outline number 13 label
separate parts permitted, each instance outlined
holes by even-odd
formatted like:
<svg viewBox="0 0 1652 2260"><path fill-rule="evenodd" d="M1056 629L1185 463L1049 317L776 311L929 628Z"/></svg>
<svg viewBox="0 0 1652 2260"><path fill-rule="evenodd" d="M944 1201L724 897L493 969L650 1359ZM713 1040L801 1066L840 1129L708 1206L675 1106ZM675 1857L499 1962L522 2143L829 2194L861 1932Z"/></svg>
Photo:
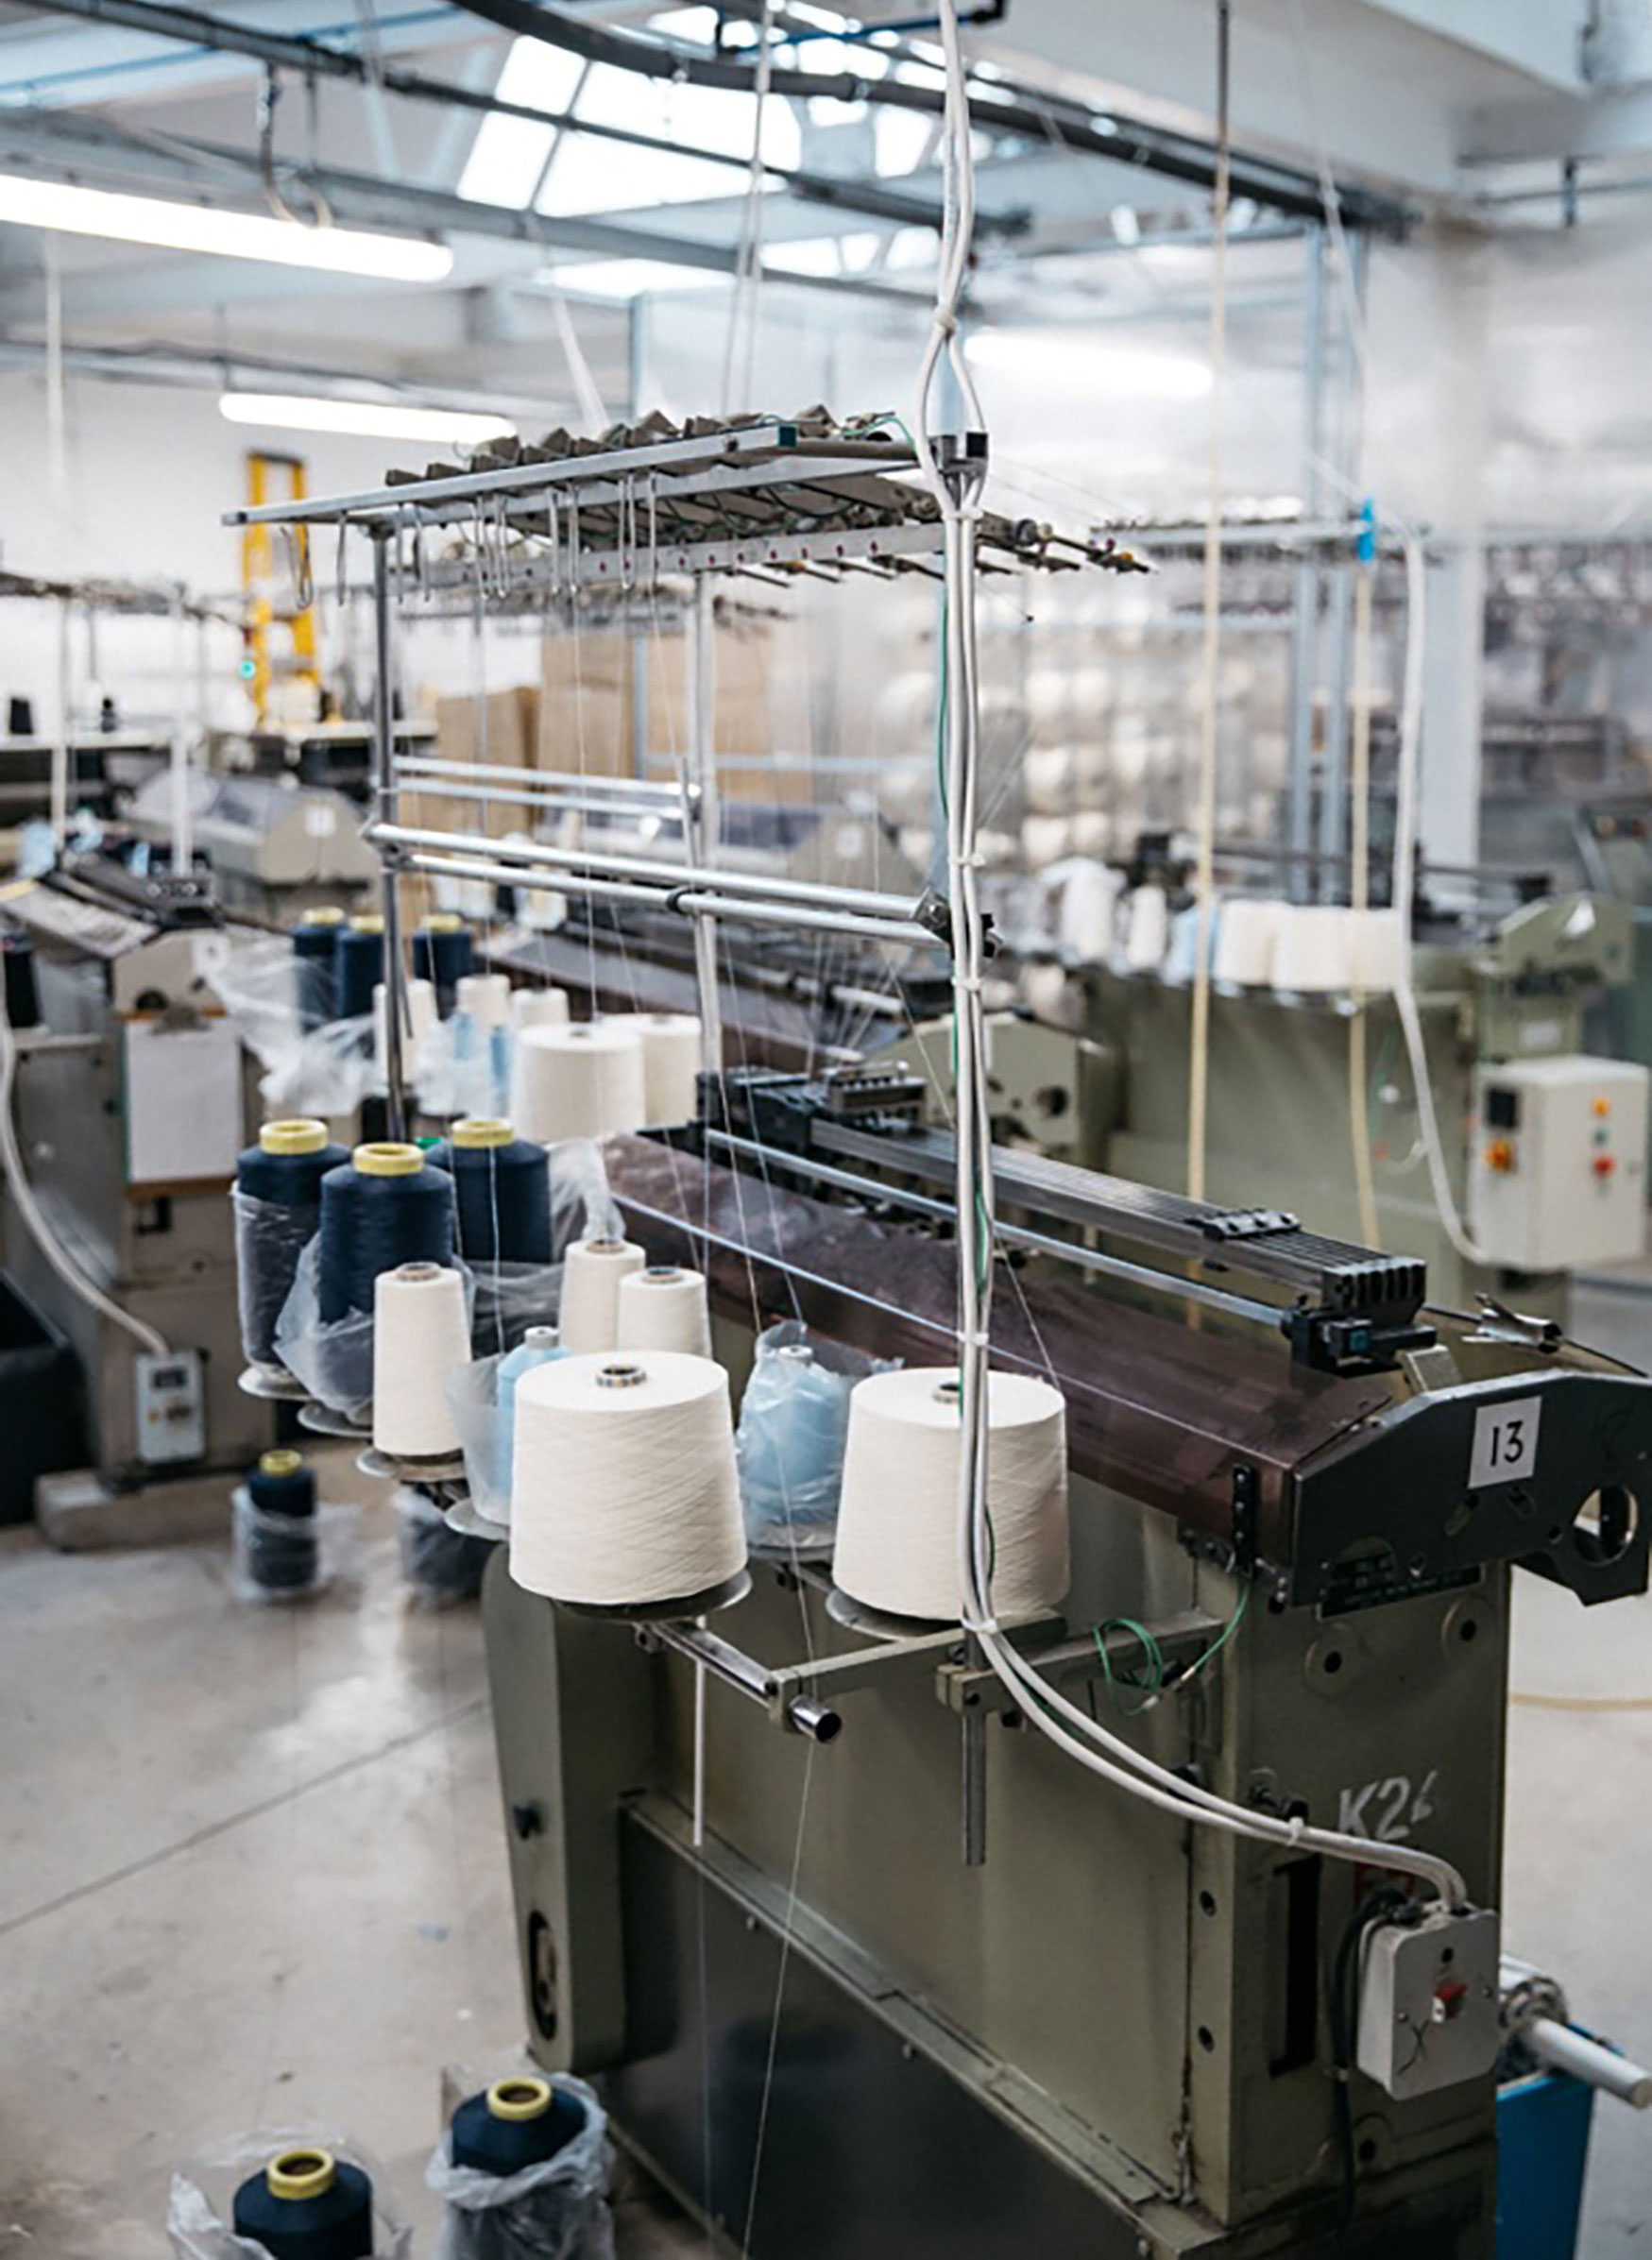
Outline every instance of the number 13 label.
<svg viewBox="0 0 1652 2260"><path fill-rule="evenodd" d="M1473 1428L1469 1488L1529 1480L1535 1469L1542 1400L1532 1397L1486 1405L1477 1412Z"/></svg>

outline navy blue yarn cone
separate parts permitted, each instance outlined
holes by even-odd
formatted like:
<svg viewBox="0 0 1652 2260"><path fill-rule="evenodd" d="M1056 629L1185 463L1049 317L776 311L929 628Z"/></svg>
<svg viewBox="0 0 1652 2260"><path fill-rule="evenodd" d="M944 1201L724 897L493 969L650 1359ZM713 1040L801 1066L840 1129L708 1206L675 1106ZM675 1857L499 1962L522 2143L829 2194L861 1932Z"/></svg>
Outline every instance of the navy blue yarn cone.
<svg viewBox="0 0 1652 2260"><path fill-rule="evenodd" d="M335 988L333 1017L341 1021L368 1017L373 1008L373 991L384 978L384 937L381 921L354 922L338 931L334 960Z"/></svg>
<svg viewBox="0 0 1652 2260"><path fill-rule="evenodd" d="M451 1263L455 1246L454 1181L447 1172L430 1166L419 1147L383 1144L357 1147L349 1164L332 1170L322 1182L318 1274L319 1317L323 1324L333 1324L351 1312L372 1314L375 1283L381 1272L413 1262Z"/></svg>
<svg viewBox="0 0 1652 2260"><path fill-rule="evenodd" d="M587 2111L579 2099L554 2088L544 2098L548 2082L531 2079L506 2080L465 2100L455 2113L451 2126L452 2164L504 2179L552 2159L587 2126ZM499 2116L502 2109L506 2113L522 2112L533 2116Z"/></svg>
<svg viewBox="0 0 1652 2260"><path fill-rule="evenodd" d="M233 2200L232 2225L236 2234L255 2239L277 2260L371 2260L373 2250L372 2187L367 2176L358 2167L319 2151L287 2151L238 2186ZM270 2177L308 2160L324 2161L333 2171L329 2185L313 2196L278 2195ZM313 2182L323 2178L319 2171L308 2177Z"/></svg>
<svg viewBox="0 0 1652 2260"><path fill-rule="evenodd" d="M247 1572L254 1583L266 1591L304 1591L315 1583L319 1566L319 1546L315 1530L316 1488L315 1473L304 1465L298 1452L277 1450L264 1453L248 1474L247 1489L255 1513L247 1552Z"/></svg>
<svg viewBox="0 0 1652 2260"><path fill-rule="evenodd" d="M335 1018L335 960L337 941L345 924L342 911L318 909L300 919L292 929L292 944L297 965L300 1022L306 1031Z"/></svg>
<svg viewBox="0 0 1652 2260"><path fill-rule="evenodd" d="M319 1228L322 1179L349 1159L346 1148L328 1140L322 1121L301 1118L264 1125L259 1142L238 1155L236 1181L240 1193L286 1212L291 1229L247 1229L238 1235L238 1253L244 1268L241 1298L247 1355L256 1364L279 1364L275 1330L294 1280L303 1248Z"/></svg>
<svg viewBox="0 0 1652 2260"><path fill-rule="evenodd" d="M434 990L439 1012L445 1018L453 1009L458 979L471 973L474 960L472 936L468 928L455 921L450 923L448 914L434 913L413 936L413 977L428 980Z"/></svg>
<svg viewBox="0 0 1652 2260"><path fill-rule="evenodd" d="M543 1146L512 1135L510 1124L494 1121L463 1121L455 1125L450 1140L432 1150L430 1160L453 1177L457 1204L457 1248L462 1260L472 1266L495 1262L548 1265L552 1259L552 1225L549 1155Z"/></svg>

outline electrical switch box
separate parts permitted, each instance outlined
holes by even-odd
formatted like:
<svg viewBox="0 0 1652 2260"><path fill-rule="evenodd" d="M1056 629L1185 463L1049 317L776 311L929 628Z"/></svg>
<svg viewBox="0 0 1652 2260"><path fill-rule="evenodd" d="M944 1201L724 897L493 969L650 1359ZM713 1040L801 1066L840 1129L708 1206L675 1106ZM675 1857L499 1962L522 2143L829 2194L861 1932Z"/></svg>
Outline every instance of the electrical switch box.
<svg viewBox="0 0 1652 2260"><path fill-rule="evenodd" d="M1469 1220L1472 1236L1492 1263L1523 1271L1548 1272L1636 1256L1643 1249L1649 1076L1644 1066L1569 1054L1479 1069L1469 1170Z"/></svg>
<svg viewBox="0 0 1652 2260"><path fill-rule="evenodd" d="M1490 2073L1500 2049L1499 1922L1496 1912L1471 1909L1456 1913L1437 1905L1412 1924L1378 1923L1366 1936L1361 1966L1356 2057L1358 2068L1400 2101Z"/></svg>
<svg viewBox="0 0 1652 2260"><path fill-rule="evenodd" d="M200 1460L206 1453L204 1384L201 1353L194 1349L169 1352L164 1357L142 1351L135 1360L137 1397L137 1447L139 1458L148 1466Z"/></svg>

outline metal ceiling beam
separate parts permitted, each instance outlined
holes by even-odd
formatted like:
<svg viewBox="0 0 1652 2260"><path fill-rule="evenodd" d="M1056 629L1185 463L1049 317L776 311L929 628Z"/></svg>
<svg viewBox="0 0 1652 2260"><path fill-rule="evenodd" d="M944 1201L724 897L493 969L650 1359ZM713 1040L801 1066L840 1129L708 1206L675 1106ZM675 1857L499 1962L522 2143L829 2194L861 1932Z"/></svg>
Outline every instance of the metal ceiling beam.
<svg viewBox="0 0 1652 2260"><path fill-rule="evenodd" d="M973 81L972 123L982 132L1017 135L1215 190L1217 168L1215 146L1192 137L1176 135L1112 110L1101 119L1089 108L996 76ZM534 39L585 59L655 79L749 93L756 89L753 66L699 55L653 38L607 29L536 0L454 0L463 11L519 37ZM852 73L820 74L775 66L767 75L770 93L792 98L889 106L936 117L943 112L945 95L942 87L888 76L869 78ZM1324 199L1320 181L1312 171L1235 151L1229 165L1231 195L1300 219L1322 218ZM1404 234L1411 217L1404 204L1350 182L1335 184L1343 225L1390 235Z"/></svg>
<svg viewBox="0 0 1652 2260"><path fill-rule="evenodd" d="M561 248L608 259L660 261L734 278L740 256L733 246L694 241L598 218L519 211L473 201L449 192L328 166L305 167L298 177L323 196L337 219L408 232L464 235L517 244L544 255ZM257 156L233 147L169 135L164 144L124 132L109 121L67 113L0 112L0 155L25 164L54 161L63 173L80 177L88 162L183 187L219 191L226 173L261 195L262 182ZM776 269L764 271L766 282L857 294L900 304L927 302L927 294L903 289L874 278L802 276Z"/></svg>
<svg viewBox="0 0 1652 2260"><path fill-rule="evenodd" d="M242 56L272 69L358 85L401 98L575 131L619 144L722 164L740 174L750 173L750 159L627 128L591 122L574 113L519 103L397 67L374 63L356 50L333 46L310 36L264 31L160 0L41 0L47 12L148 34L157 38ZM894 224L940 229L943 214L940 202L865 182L849 181L802 168L765 163L763 171L802 199L882 219ZM1030 222L1026 212L987 212L977 221L985 234L1020 234Z"/></svg>

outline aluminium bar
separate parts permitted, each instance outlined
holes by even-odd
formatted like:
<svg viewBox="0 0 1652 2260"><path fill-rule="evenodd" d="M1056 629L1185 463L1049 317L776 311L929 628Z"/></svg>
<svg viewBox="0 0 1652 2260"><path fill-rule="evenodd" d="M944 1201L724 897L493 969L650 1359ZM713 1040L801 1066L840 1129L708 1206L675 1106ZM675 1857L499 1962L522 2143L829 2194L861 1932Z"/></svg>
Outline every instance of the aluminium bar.
<svg viewBox="0 0 1652 2260"><path fill-rule="evenodd" d="M794 423L771 422L722 431L713 434L457 474L451 477L384 484L348 495L236 509L223 514L222 522L230 526L378 516L395 518L410 508L583 488L607 481L620 482L609 500L619 500L625 484L647 472L673 476L666 495L690 493L673 474L725 468L744 458L764 465L779 455L801 467L791 476L805 483L831 475L821 467L822 461L842 464L841 475L862 475L874 468L913 468L916 461L911 451L887 442L803 438ZM599 506L598 497L584 497L581 505Z"/></svg>
<svg viewBox="0 0 1652 2260"><path fill-rule="evenodd" d="M538 842L512 843L507 854L514 862L544 865L551 872L589 873L609 878L637 880L660 891L692 890L727 895L747 894L775 905L793 903L801 907L847 912L876 919L912 923L916 905L906 896L755 874L712 869L581 848L563 848ZM394 845L497 859L502 852L501 843L484 835L374 821L362 828L368 841L384 841Z"/></svg>
<svg viewBox="0 0 1652 2260"><path fill-rule="evenodd" d="M373 542L373 609L376 664L373 707L375 800L380 821L394 815L396 807L395 731L392 622L387 537L380 535ZM393 858L382 858L381 888L384 935L384 1040L387 1134L393 1142L405 1138L407 1127L402 1016L407 1003L400 946L400 877Z"/></svg>
<svg viewBox="0 0 1652 2260"><path fill-rule="evenodd" d="M642 778L560 771L540 771L515 765L459 761L415 752L397 756L398 773L409 778L435 777L491 784L503 781L547 788L566 787L594 794L641 799L680 805L684 790L676 785L652 782Z"/></svg>
<svg viewBox="0 0 1652 2260"><path fill-rule="evenodd" d="M1277 1328L1278 1307L1238 1296L1200 1280L1168 1274L1079 1244L994 1218L993 1234L1001 1244L1044 1255L1183 1300L1193 1300L1230 1316ZM798 1167L810 1183L823 1183L876 1201L892 1202L918 1215L951 1224L956 1222L955 1205L835 1167L809 1154ZM776 1169L789 1166L786 1153L735 1134L708 1128L707 1135L711 1144Z"/></svg>
<svg viewBox="0 0 1652 2260"><path fill-rule="evenodd" d="M753 901L682 886L661 889L573 875L539 874L493 859L457 858L420 853L408 858L408 867L434 875L483 879L496 885L529 892L573 894L627 903L690 917L721 917L732 923L774 926L795 931L831 933L905 947L945 948L945 938L924 926Z"/></svg>

